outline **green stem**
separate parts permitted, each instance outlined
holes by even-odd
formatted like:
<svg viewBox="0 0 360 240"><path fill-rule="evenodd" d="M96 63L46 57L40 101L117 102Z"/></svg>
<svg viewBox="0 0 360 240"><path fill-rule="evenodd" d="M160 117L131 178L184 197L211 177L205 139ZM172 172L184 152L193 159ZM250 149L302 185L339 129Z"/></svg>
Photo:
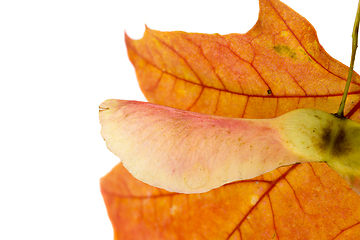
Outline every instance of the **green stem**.
<svg viewBox="0 0 360 240"><path fill-rule="evenodd" d="M345 87L344 93L342 98L340 106L336 114L335 115L341 118L344 118L344 110L347 96L350 84L352 77L353 70L356 52L358 45L358 34L359 30L360 14L360 0L359 0L354 26L352 36L352 53L351 58L350 67L347 80Z"/></svg>

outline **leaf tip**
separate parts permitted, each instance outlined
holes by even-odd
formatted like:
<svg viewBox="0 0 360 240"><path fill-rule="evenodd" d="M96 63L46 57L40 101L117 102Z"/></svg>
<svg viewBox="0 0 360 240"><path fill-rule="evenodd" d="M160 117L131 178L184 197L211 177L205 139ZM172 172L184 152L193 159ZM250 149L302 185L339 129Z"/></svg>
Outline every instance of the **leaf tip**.
<svg viewBox="0 0 360 240"><path fill-rule="evenodd" d="M125 29L124 31L124 37L126 45L129 41L131 41L132 40L126 31Z"/></svg>

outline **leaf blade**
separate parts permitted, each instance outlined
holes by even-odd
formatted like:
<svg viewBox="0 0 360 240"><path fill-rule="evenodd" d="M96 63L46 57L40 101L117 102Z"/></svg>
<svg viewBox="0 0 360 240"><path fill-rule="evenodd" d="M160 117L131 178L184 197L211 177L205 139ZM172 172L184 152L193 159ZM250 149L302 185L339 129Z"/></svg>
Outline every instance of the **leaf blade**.
<svg viewBox="0 0 360 240"><path fill-rule="evenodd" d="M345 235L353 230L357 231L359 222L356 216L360 213L357 195L346 187L347 183L342 179L324 163L309 163L284 167L250 180L232 183L206 193L188 195L168 192L145 184L133 178L121 164L117 165L110 173L101 180L102 192L108 211L109 216L113 223L115 235L115 239L155 239L214 239L236 239L242 236L244 240L248 238L257 239L272 238L274 233L281 238L304 239L333 239L338 235Z"/></svg>
<svg viewBox="0 0 360 240"><path fill-rule="evenodd" d="M217 115L224 114L222 109L231 109L226 112L238 112L238 116L249 118L260 118L251 109L262 110L261 106L271 105L271 99L276 98L277 102L272 113L263 114L262 119L281 115L286 112L304 106L304 102L311 105L316 109L335 112L342 95L346 79L348 68L328 55L318 41L315 30L308 21L282 3L275 1L261 0L260 5L259 21L247 34L231 34L222 36L217 34L201 34L178 32L162 32L146 29L143 39L133 41L127 35L125 39L130 60L134 64L142 91L150 102L191 111L197 111ZM351 103L347 108L347 114L359 102L360 78L356 73L350 92ZM240 110L231 107L235 102L223 97L228 94L237 96L247 103L245 108ZM286 102L292 101L291 106ZM272 94L267 94L270 89Z"/></svg>

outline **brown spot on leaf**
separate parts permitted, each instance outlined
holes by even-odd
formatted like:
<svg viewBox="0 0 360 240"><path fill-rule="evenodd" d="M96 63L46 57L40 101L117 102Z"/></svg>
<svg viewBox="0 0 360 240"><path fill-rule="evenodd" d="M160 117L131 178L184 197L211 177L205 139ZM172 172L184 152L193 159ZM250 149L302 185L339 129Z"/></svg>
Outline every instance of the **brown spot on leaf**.
<svg viewBox="0 0 360 240"><path fill-rule="evenodd" d="M298 59L297 58L297 56L296 52L295 52L288 47L290 46L283 45L277 44L279 45L276 45L272 48L276 51L275 52L282 56L287 56L294 60Z"/></svg>

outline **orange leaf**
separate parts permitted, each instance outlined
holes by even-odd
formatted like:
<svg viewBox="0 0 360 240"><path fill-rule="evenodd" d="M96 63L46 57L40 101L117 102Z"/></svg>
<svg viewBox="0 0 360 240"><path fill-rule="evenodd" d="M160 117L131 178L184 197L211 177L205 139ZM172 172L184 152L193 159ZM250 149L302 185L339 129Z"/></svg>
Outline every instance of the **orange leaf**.
<svg viewBox="0 0 360 240"><path fill-rule="evenodd" d="M318 41L315 30L308 21L279 1L260 0L260 8L259 19L255 26L247 34L232 34L223 36L215 34L200 34L180 32L159 32L147 28L142 39L135 41L125 36L129 57L135 68L141 89L150 102L181 109L211 114L235 117L256 118L269 118L281 115L291 110L304 107L333 112L337 110L343 91L348 71L347 67L329 56L321 46ZM359 106L360 78L357 74L353 80L345 113L360 121Z"/></svg>
<svg viewBox="0 0 360 240"><path fill-rule="evenodd" d="M276 170L251 180L235 182L202 194L184 194L172 193L147 185L132 177L120 163L110 173L101 180L102 192L114 230L115 239L280 239L333 239L337 236L341 239L356 239L360 237L360 226L358 217L360 213L359 196L348 188L348 184L325 164L313 163L280 168Z"/></svg>
<svg viewBox="0 0 360 240"><path fill-rule="evenodd" d="M141 88L147 98L151 102L182 109L231 117L266 118L278 116L293 109L306 107L332 112L336 111L342 95L348 68L329 56L319 44L314 28L302 17L278 0L260 0L259 21L247 34L232 34L224 36L178 32L164 33L147 29L143 38L137 41L126 38L130 60L134 64ZM360 239L360 213L359 196L349 189L349 185L324 163L312 163L284 167L250 180L234 182L206 193L189 195L173 193L149 186L133 178L120 164L101 180L101 189L114 229L115 239L336 239ZM345 113L353 120L360 121L360 77L356 74L353 80Z"/></svg>

